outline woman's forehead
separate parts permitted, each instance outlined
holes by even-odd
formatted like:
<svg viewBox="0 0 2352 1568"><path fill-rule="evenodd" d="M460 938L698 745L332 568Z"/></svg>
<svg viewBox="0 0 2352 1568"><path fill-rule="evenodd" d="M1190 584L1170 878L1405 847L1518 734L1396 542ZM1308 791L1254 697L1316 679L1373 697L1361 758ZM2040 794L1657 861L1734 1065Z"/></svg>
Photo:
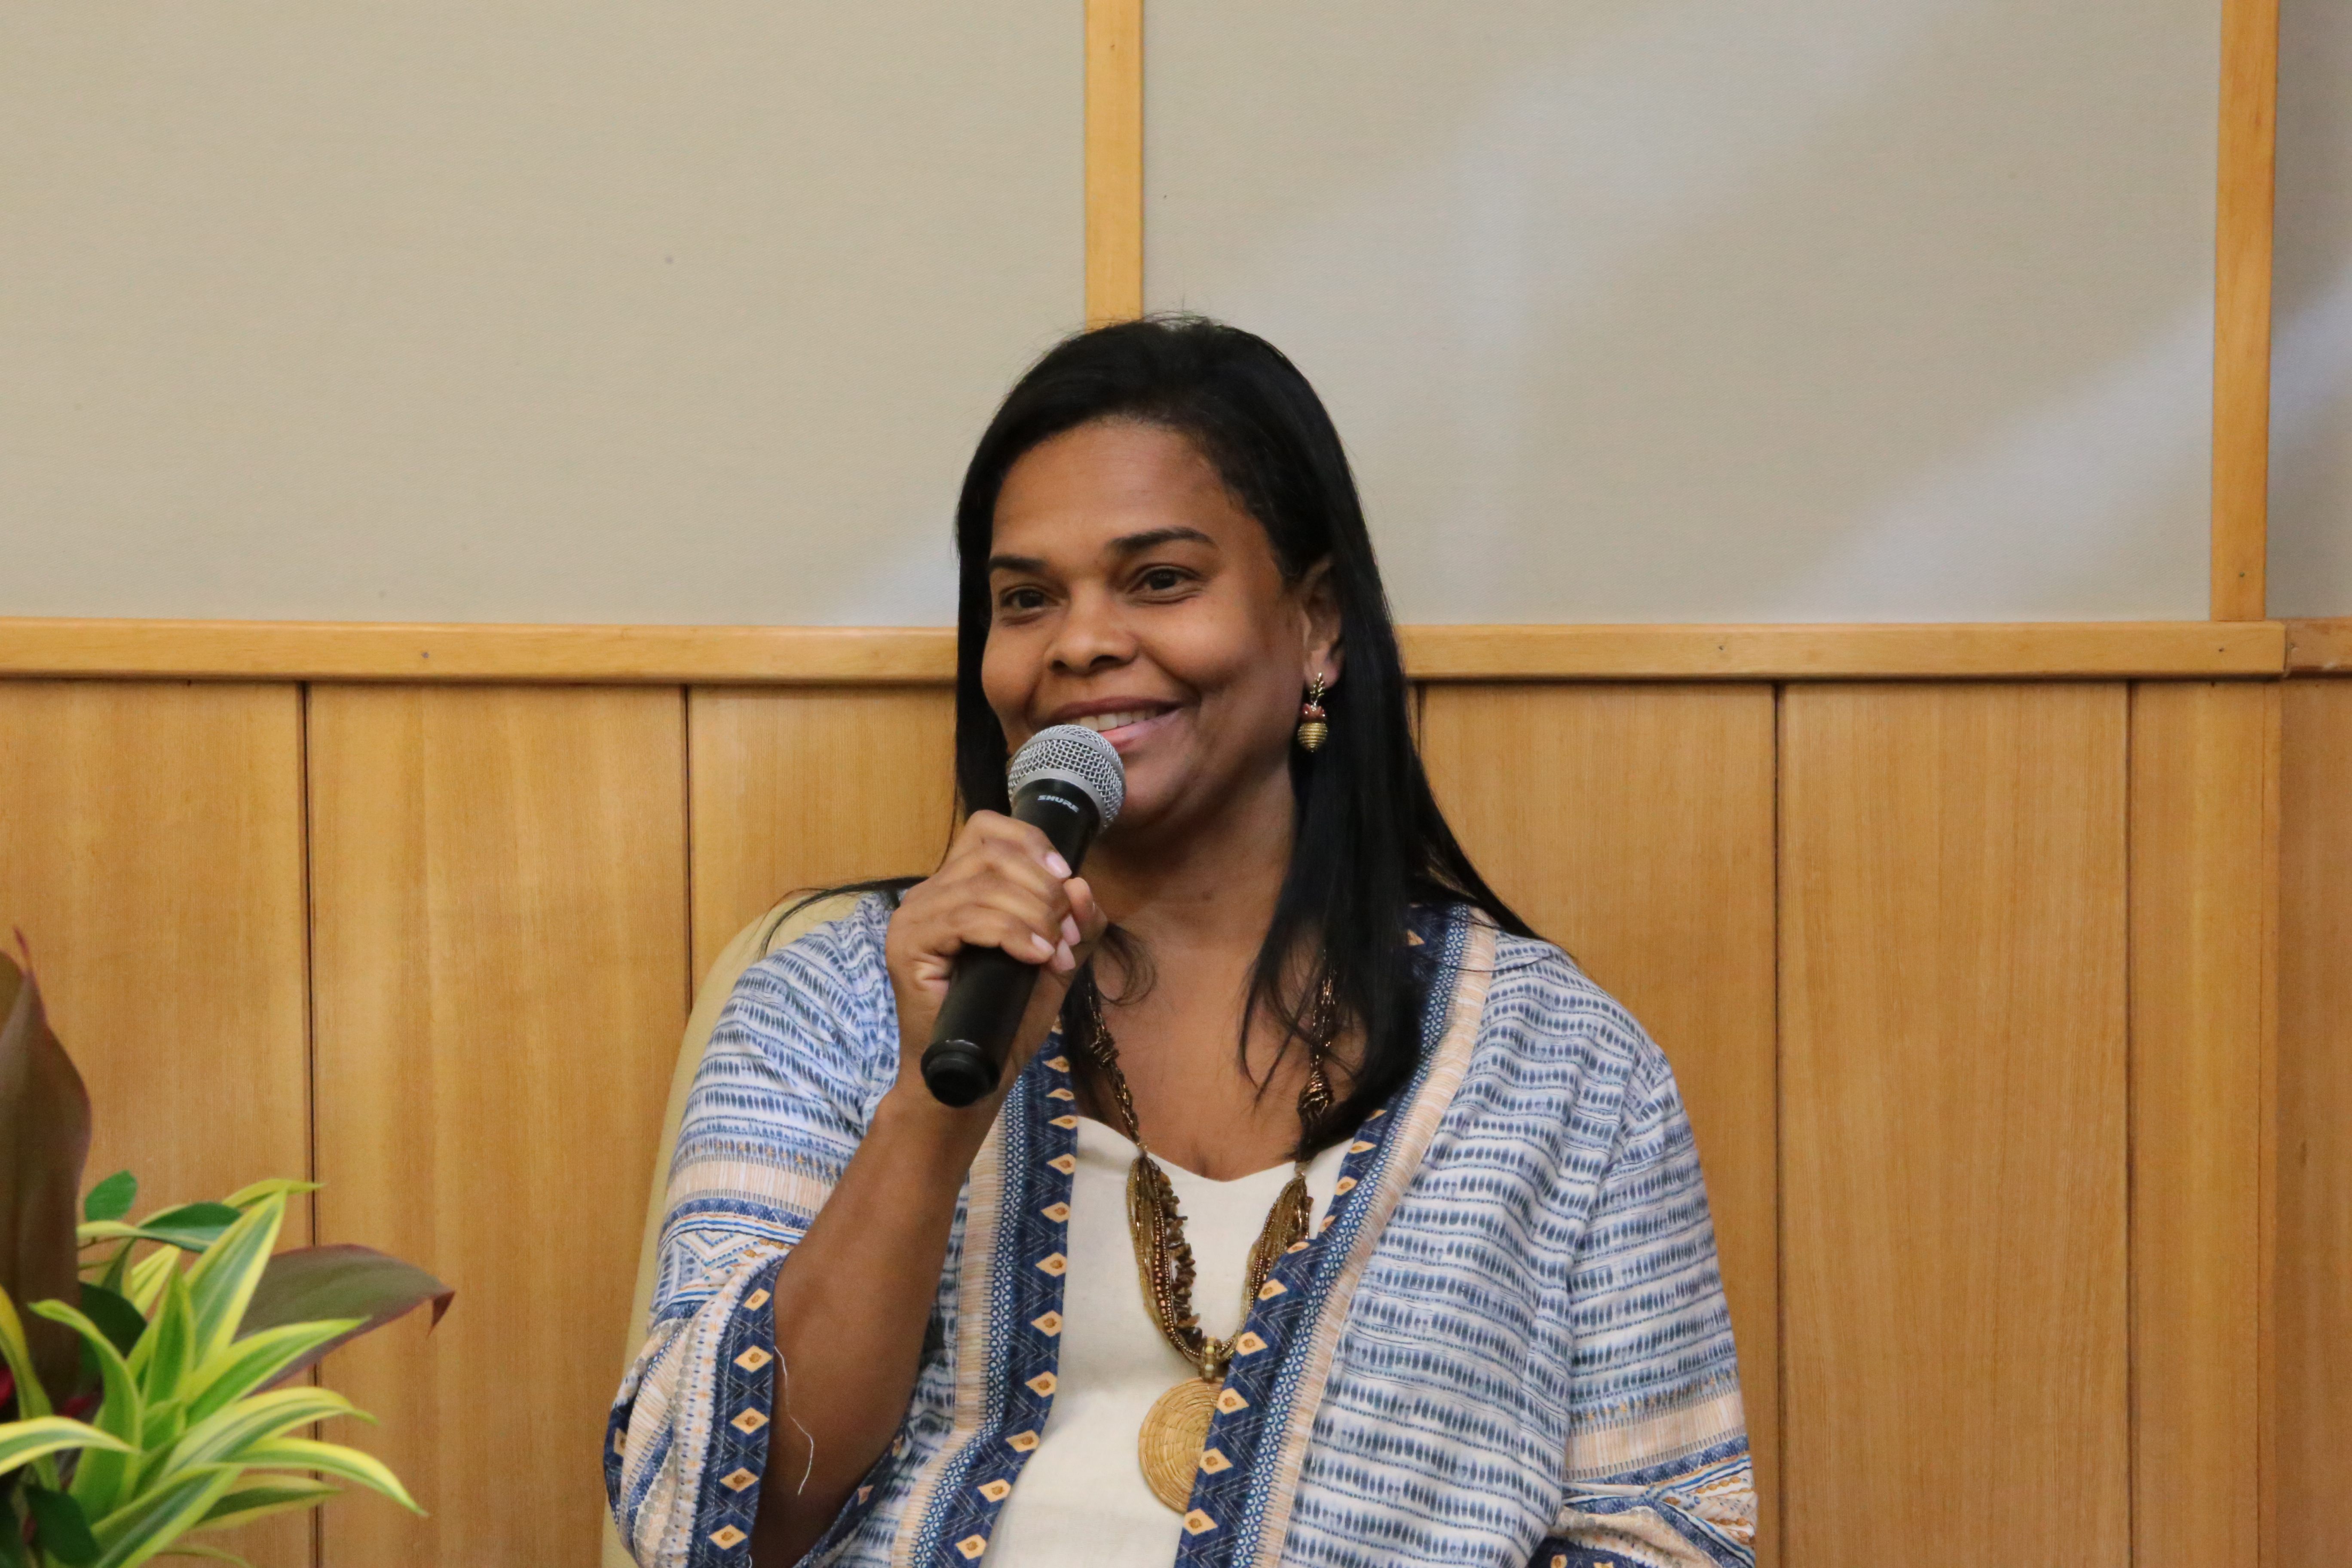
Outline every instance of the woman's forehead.
<svg viewBox="0 0 2352 1568"><path fill-rule="evenodd" d="M1106 561L1143 549L1169 546L1272 553L1263 528L1232 498L1217 471L1189 437L1161 426L1120 420L1086 425L1040 444L1015 463L1000 491L993 519L991 565L1035 562L1071 565Z"/></svg>

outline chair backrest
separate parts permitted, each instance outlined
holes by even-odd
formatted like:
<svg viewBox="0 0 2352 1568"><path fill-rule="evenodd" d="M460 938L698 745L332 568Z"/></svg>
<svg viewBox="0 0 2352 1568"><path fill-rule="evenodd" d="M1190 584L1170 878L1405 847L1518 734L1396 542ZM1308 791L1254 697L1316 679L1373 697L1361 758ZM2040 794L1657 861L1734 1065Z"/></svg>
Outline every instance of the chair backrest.
<svg viewBox="0 0 2352 1568"><path fill-rule="evenodd" d="M665 1216L667 1179L688 1093L717 1021L739 979L751 966L816 927L851 912L859 895L845 894L801 905L803 895L789 896L743 929L717 956L700 984L681 1041L652 1172L625 1344L618 1370L625 1374L643 1345L652 1302L658 1235ZM607 1515L603 1568L633 1568L633 1562Z"/></svg>

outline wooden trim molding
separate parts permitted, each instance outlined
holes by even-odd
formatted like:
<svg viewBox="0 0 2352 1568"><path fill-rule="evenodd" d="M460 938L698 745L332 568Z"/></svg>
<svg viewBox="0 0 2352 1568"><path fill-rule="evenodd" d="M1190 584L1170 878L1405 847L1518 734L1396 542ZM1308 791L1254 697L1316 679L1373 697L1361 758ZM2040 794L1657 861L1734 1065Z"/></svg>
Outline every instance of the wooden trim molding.
<svg viewBox="0 0 2352 1568"><path fill-rule="evenodd" d="M2266 508L2268 470L2273 245L2279 0L2223 0L2216 221L2216 292L2210 572L2211 617L2218 621L2248 621L2266 615Z"/></svg>
<svg viewBox="0 0 2352 1568"><path fill-rule="evenodd" d="M2284 623L2286 636L2286 664L2290 674L2352 674L2352 617L2338 618L2290 620Z"/></svg>
<svg viewBox="0 0 2352 1568"><path fill-rule="evenodd" d="M938 684L952 679L954 633L945 628L723 627L0 619L0 676L627 684Z"/></svg>
<svg viewBox="0 0 2352 1568"><path fill-rule="evenodd" d="M2277 623L1983 623L1741 626L1407 626L1402 633L1408 671L1421 679L1990 679L2279 676L2284 668L2284 630Z"/></svg>
<svg viewBox="0 0 2352 1568"><path fill-rule="evenodd" d="M1085 300L1089 324L1136 318L1143 311L1142 0L1085 0Z"/></svg>
<svg viewBox="0 0 2352 1568"><path fill-rule="evenodd" d="M509 626L0 618L0 677L624 684L938 685L952 679L955 639L950 628ZM1400 629L1408 672L1423 680L1615 680L2275 678L2287 668L2287 626L2278 622L2192 622L1786 626L1417 626ZM2297 624L2342 627L2339 647L2352 653L2352 622Z"/></svg>

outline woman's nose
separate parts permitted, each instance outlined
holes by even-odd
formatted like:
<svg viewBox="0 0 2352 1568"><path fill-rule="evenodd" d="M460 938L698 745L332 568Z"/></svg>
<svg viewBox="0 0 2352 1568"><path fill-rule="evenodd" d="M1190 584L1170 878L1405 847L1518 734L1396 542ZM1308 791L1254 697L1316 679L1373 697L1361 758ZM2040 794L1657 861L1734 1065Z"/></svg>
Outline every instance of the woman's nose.
<svg viewBox="0 0 2352 1568"><path fill-rule="evenodd" d="M1134 656L1134 641L1110 595L1097 591L1082 591L1074 595L1049 651L1051 661L1059 668L1079 673L1122 663Z"/></svg>

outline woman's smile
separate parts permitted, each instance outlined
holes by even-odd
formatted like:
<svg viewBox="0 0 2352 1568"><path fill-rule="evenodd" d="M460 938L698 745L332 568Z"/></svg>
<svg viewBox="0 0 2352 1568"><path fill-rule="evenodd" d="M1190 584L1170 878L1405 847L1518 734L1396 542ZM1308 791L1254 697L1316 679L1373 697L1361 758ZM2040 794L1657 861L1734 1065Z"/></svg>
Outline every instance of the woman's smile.
<svg viewBox="0 0 2352 1568"><path fill-rule="evenodd" d="M1186 704L1117 698L1108 700L1066 703L1048 716L1048 724L1072 723L1100 733L1125 759L1149 738L1165 730L1186 710Z"/></svg>

